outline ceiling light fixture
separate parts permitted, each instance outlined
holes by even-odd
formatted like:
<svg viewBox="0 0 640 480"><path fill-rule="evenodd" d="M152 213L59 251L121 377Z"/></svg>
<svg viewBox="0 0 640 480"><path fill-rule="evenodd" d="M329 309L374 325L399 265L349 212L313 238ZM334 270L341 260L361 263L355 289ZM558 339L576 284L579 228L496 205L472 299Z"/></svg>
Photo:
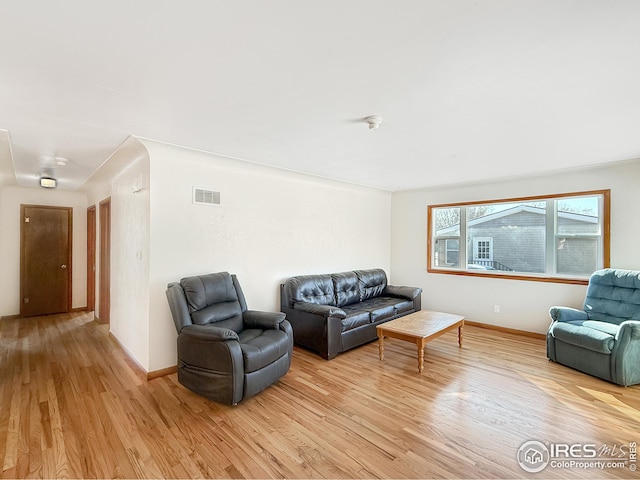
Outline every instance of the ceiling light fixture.
<svg viewBox="0 0 640 480"><path fill-rule="evenodd" d="M42 176L41 178L40 176L40 186L44 188L53 189L51 188L56 188L57 184L57 180L55 178Z"/></svg>
<svg viewBox="0 0 640 480"><path fill-rule="evenodd" d="M371 115L364 118L365 122L367 122L369 126L370 131L372 129L378 129L378 128L381 123L383 119L381 116L377 115Z"/></svg>
<svg viewBox="0 0 640 480"><path fill-rule="evenodd" d="M68 159L63 157L58 156L54 156L54 161L56 165L61 166L66 166L68 162Z"/></svg>

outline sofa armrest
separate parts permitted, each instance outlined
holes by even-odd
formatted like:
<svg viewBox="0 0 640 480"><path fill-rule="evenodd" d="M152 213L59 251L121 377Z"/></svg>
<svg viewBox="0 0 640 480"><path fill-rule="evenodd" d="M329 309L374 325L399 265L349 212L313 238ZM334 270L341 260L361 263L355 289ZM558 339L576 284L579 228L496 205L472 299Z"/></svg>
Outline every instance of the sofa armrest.
<svg viewBox="0 0 640 480"><path fill-rule="evenodd" d="M248 310L244 312L243 319L244 327L249 328L274 329L278 329L281 322L286 318L286 314L279 312L271 312Z"/></svg>
<svg viewBox="0 0 640 480"><path fill-rule="evenodd" d="M404 298L411 300L413 300L422 293L422 288L418 287L399 286L387 285L384 291L383 290L383 295L388 295L393 297Z"/></svg>
<svg viewBox="0 0 640 480"><path fill-rule="evenodd" d="M578 320L588 320L588 315L585 311L572 308L568 307L558 306L554 306L549 309L549 314L552 320L555 321L564 322Z"/></svg>
<svg viewBox="0 0 640 480"><path fill-rule="evenodd" d="M316 304L304 302L297 302L293 305L294 310L299 310L308 313L319 315L326 317L336 317L342 319L346 318L346 314L343 310L336 306Z"/></svg>

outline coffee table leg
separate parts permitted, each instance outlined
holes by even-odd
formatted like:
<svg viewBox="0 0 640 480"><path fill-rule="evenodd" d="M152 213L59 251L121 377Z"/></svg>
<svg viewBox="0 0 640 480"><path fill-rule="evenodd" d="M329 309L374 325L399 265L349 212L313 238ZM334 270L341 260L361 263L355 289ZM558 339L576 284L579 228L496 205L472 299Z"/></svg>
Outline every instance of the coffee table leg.
<svg viewBox="0 0 640 480"><path fill-rule="evenodd" d="M425 345L423 340L421 339L416 342L417 343L418 351L418 369L419 373L423 373L424 363L424 349Z"/></svg>
<svg viewBox="0 0 640 480"><path fill-rule="evenodd" d="M463 333L464 322L459 326L458 331L458 335L459 347L462 347Z"/></svg>
<svg viewBox="0 0 640 480"><path fill-rule="evenodd" d="M379 359L382 360L384 359L384 335L379 335L379 340L378 344L379 348Z"/></svg>

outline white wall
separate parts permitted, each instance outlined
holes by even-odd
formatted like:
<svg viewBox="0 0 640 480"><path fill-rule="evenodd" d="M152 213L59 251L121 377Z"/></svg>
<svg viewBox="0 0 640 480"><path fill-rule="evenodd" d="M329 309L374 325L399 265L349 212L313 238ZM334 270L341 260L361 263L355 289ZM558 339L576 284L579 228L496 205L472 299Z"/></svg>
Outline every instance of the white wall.
<svg viewBox="0 0 640 480"><path fill-rule="evenodd" d="M131 166L114 179L111 197L111 298L110 331L144 368L149 370L149 231L149 198L148 177L149 167L148 156L135 161Z"/></svg>
<svg viewBox="0 0 640 480"><path fill-rule="evenodd" d="M355 186L143 140L151 158L150 295L150 370L157 370L176 364L175 330L165 296L166 284L190 275L221 271L237 273L250 309L279 311L279 283L295 274L325 273L362 268L381 267L389 273L390 261L390 223L391 193ZM210 187L221 192L222 205L218 207L192 205L192 186Z"/></svg>
<svg viewBox="0 0 640 480"><path fill-rule="evenodd" d="M20 311L20 205L25 204L69 207L73 207L72 266L72 308L86 308L86 217L87 201L86 194L59 190L47 190L40 188L30 188L6 186L0 190L0 265L0 316L18 315Z"/></svg>
<svg viewBox="0 0 640 480"><path fill-rule="evenodd" d="M147 151L137 139L130 137L112 155L109 159L92 177L84 187L88 191L89 205L96 205L97 216L96 255L96 311L99 311L100 271L100 211L99 202L111 197L111 240L110 331L144 369L149 370L149 159Z"/></svg>
<svg viewBox="0 0 640 480"><path fill-rule="evenodd" d="M587 287L573 285L428 273L426 269L427 261L427 205L472 201L477 201L603 189L611 189L611 267L640 269L640 249L638 243L640 228L638 213L640 206L640 160L605 167L563 172L542 176L479 185L467 185L438 189L409 191L394 193L392 201L392 252L391 263L395 278L408 285L421 286L424 290L422 298L423 308L465 315L468 320L544 334L549 324L548 310L553 304L581 307ZM501 313L495 314L492 307L499 304Z"/></svg>

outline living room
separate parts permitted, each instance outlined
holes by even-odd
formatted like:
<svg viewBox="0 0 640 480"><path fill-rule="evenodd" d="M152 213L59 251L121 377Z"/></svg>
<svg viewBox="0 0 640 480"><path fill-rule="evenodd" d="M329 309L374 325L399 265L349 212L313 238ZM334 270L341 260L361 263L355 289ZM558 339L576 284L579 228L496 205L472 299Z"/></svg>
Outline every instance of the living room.
<svg viewBox="0 0 640 480"><path fill-rule="evenodd" d="M151 377L171 371L176 365L176 334L165 295L166 285L185 276L224 270L238 274L251 309L279 312L279 284L292 275L335 272L364 268L383 268L392 283L423 288L422 308L460 314L474 322L496 328L538 335L540 344L549 324L548 308L554 305L582 306L586 285L429 273L427 269L427 209L429 205L539 196L608 189L611 193L610 266L640 270L640 252L637 247L640 225L636 220L640 194L636 185L640 175L640 151L615 143L629 129L627 112L636 110L631 96L622 116L602 120L613 124L618 133L596 162L575 158L565 165L541 160L541 166L520 160L524 152L495 147L495 152L512 158L482 178L468 178L463 172L466 166L450 156L433 163L448 163L461 179L434 185L428 174L418 175L410 164L396 166L417 183L407 188L375 187L365 170L361 181L351 181L294 168L269 165L269 156L250 157L246 160L172 144L169 139L131 133L78 190L34 188L3 179L0 192L0 317L14 317L20 312L20 234L19 213L21 204L68 206L73 208L73 309L82 310L87 304L87 208L111 198L111 306L109 332L141 371ZM358 136L358 142L367 142L367 151L375 150L384 140L385 128L393 129L394 118L387 117L377 130L369 131L364 121L345 125L349 135ZM193 202L193 187L220 192L220 205L198 205ZM587 125L566 143L580 143L596 135L593 125ZM331 149L326 147L326 162L339 172L341 165L331 160ZM300 360L306 366L313 358L301 352ZM637 386L625 390L626 396L637 396ZM239 143L250 141L238 132ZM550 141L532 133L534 140ZM329 371L330 363L316 368ZM416 159L416 163L429 163L429 159Z"/></svg>

